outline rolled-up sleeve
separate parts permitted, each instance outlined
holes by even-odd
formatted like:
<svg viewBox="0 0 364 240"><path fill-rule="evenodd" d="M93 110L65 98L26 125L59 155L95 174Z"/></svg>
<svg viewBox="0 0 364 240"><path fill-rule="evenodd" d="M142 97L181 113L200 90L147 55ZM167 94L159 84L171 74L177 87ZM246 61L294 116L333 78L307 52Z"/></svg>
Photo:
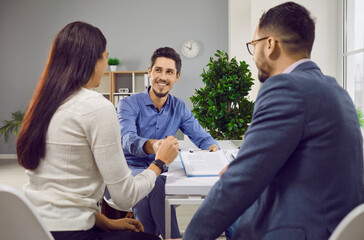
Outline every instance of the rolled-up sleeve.
<svg viewBox="0 0 364 240"><path fill-rule="evenodd" d="M118 109L118 116L120 127L122 146L124 152L140 157L144 157L149 155L144 152L143 147L145 143L149 139L138 136L137 129L136 123L137 121L137 112L135 108L138 108L138 105L136 104L132 106L128 102L123 99L119 102Z"/></svg>
<svg viewBox="0 0 364 240"><path fill-rule="evenodd" d="M188 136L194 144L200 148L201 149L208 149L211 145L215 144L218 146L217 142L215 141L209 133L204 130L198 121L193 115L191 111L189 110L185 104L183 104L183 108L181 109L184 114L182 114L182 120L180 128L182 132Z"/></svg>

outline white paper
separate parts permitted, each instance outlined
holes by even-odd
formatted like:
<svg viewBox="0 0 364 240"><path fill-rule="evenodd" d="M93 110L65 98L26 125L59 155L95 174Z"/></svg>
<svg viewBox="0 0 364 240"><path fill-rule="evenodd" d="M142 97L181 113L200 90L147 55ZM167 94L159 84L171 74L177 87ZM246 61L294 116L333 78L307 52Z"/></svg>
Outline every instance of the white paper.
<svg viewBox="0 0 364 240"><path fill-rule="evenodd" d="M184 151L180 152L180 156L187 176L218 176L220 171L227 165L229 164L229 161L227 160L223 151L220 150L215 152L201 151L193 151L195 152Z"/></svg>

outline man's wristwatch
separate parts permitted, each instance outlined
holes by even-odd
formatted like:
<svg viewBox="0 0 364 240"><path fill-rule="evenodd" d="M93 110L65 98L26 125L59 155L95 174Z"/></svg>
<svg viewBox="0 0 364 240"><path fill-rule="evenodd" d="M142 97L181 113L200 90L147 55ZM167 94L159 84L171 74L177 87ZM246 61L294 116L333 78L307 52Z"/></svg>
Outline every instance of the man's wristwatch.
<svg viewBox="0 0 364 240"><path fill-rule="evenodd" d="M154 164L161 169L162 172L161 173L165 172L167 168L167 167L164 161L163 161L159 159L156 159L152 161L152 164Z"/></svg>

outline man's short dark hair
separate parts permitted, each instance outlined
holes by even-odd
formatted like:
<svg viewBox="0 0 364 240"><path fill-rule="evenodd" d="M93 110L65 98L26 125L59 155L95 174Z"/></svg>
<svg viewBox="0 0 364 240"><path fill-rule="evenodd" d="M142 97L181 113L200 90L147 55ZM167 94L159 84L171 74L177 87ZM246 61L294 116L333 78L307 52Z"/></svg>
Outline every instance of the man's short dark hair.
<svg viewBox="0 0 364 240"><path fill-rule="evenodd" d="M176 74L180 73L181 69L182 63L180 56L173 48L167 47L163 47L161 48L157 48L159 49L155 50L151 58L151 67L152 69L154 65L156 60L158 57L162 57L169 58L175 61L176 69L177 70Z"/></svg>
<svg viewBox="0 0 364 240"><path fill-rule="evenodd" d="M259 26L259 31L265 32L268 34L277 33L281 39L279 41L281 42L284 49L291 53L300 52L305 49L310 56L315 36L315 24L313 19L311 18L310 13L307 9L300 5L296 3L292 2L287 2L272 8L262 15L260 19Z"/></svg>

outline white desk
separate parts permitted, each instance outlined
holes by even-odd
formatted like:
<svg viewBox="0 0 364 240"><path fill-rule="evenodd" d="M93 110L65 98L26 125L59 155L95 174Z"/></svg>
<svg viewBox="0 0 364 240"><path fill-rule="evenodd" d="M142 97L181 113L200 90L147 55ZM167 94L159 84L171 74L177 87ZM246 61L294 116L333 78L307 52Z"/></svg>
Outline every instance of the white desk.
<svg viewBox="0 0 364 240"><path fill-rule="evenodd" d="M171 205L192 204L201 204L204 198L208 193L211 188L219 178L217 177L187 177L183 169L182 164L178 156L177 158L169 167L168 172L162 174L167 176L165 191L166 195L165 202L165 237L170 239L171 229ZM233 150L238 148L230 141L218 141L219 146L223 150ZM189 141L179 141L180 148L183 150L196 149L196 146L192 142L188 140Z"/></svg>

